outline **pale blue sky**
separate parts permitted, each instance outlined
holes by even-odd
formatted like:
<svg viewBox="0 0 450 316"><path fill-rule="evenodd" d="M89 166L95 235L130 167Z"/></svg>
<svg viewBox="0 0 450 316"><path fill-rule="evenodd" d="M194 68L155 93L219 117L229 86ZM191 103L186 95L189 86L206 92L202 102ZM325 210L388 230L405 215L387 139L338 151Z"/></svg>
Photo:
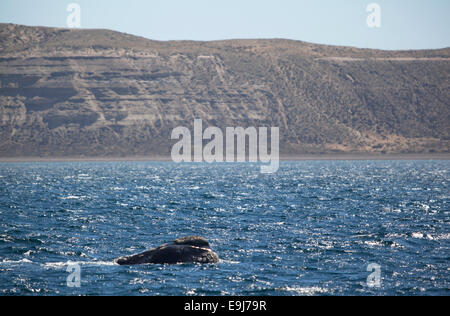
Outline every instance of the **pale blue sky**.
<svg viewBox="0 0 450 316"><path fill-rule="evenodd" d="M81 28L106 28L141 36L157 40L212 40L242 38L285 38L316 43L385 49L416 49L450 47L450 0L271 0L129 0L125 1L107 0L0 0L0 22L45 26L66 27L66 20L69 13L65 10L70 3L78 3L81 7ZM368 28L366 21L368 14L366 8L368 4L375 2L381 6L381 28Z"/></svg>

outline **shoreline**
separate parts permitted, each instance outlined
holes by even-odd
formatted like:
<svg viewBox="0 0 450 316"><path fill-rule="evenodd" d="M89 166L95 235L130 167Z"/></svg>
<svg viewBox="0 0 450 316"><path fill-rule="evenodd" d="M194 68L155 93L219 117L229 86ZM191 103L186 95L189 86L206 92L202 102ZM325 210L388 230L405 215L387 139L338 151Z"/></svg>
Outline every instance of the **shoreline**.
<svg viewBox="0 0 450 316"><path fill-rule="evenodd" d="M288 156L288 155L280 157L279 161L333 161L358 160L362 161L367 160L420 160L450 160L450 153L448 154L387 154L383 155L373 154L330 154L316 155L312 154L308 155L296 155ZM165 156L133 156L129 157L0 157L0 163L53 162L133 162L131 161L142 162L148 161L151 162L172 162L172 158Z"/></svg>

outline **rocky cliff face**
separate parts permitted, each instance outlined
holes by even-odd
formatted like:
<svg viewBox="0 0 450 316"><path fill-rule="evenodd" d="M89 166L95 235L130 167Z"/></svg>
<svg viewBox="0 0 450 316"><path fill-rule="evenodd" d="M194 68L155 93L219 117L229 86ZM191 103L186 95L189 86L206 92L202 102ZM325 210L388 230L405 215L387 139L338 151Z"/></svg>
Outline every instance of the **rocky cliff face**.
<svg viewBox="0 0 450 316"><path fill-rule="evenodd" d="M32 27L4 24L0 28L0 157L29 156L43 157L168 155L171 146L170 135L173 128L180 125L191 127L195 117L203 119L204 127L211 126L276 126L280 127L280 150L283 155L326 153L448 153L450 148L450 49L423 51L382 51L318 45L289 40L238 40L211 42L159 42L106 30L73 30Z"/></svg>

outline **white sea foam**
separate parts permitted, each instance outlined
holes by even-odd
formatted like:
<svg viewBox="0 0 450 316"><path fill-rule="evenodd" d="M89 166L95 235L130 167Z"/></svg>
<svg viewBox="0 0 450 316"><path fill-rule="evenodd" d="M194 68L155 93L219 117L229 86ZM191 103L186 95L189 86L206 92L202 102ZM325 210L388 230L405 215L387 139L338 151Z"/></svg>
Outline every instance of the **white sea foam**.
<svg viewBox="0 0 450 316"><path fill-rule="evenodd" d="M449 240L450 238L450 233L445 233L447 234L441 234L434 237L434 239L439 240Z"/></svg>
<svg viewBox="0 0 450 316"><path fill-rule="evenodd" d="M25 258L17 261L12 260L4 259L0 264L13 264L30 263L34 263L30 260Z"/></svg>
<svg viewBox="0 0 450 316"><path fill-rule="evenodd" d="M81 200L86 198L86 196L78 196L70 195L68 196L62 197L59 199L66 200Z"/></svg>
<svg viewBox="0 0 450 316"><path fill-rule="evenodd" d="M219 263L234 264L238 264L241 262L231 260L221 259L220 258Z"/></svg>
<svg viewBox="0 0 450 316"><path fill-rule="evenodd" d="M327 289L319 287L299 287L295 286L295 287L286 286L286 287L275 289L277 290L284 291L293 292L298 295L311 296L313 295L327 293L328 291Z"/></svg>
<svg viewBox="0 0 450 316"><path fill-rule="evenodd" d="M92 266L114 266L118 265L118 264L112 261L78 261L72 262L74 261L69 261L67 262L50 262L40 265L46 268L64 268L68 266L69 265Z"/></svg>
<svg viewBox="0 0 450 316"><path fill-rule="evenodd" d="M383 246L383 243L378 241L365 241L364 244L365 244L372 247L379 246Z"/></svg>

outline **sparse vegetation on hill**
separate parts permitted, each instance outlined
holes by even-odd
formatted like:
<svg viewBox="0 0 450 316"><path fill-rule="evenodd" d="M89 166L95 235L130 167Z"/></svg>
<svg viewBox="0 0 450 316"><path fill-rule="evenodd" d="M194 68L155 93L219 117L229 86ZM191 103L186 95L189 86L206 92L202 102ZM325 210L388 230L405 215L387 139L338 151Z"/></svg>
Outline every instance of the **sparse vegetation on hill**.
<svg viewBox="0 0 450 316"><path fill-rule="evenodd" d="M170 133L173 128L180 125L191 127L195 117L203 119L205 126L280 126L280 152L285 155L344 153L448 153L450 149L450 49L422 51L382 51L320 45L288 40L237 40L210 42L159 42L107 30L71 30L0 24L0 157L29 156L44 157L166 155L170 152Z"/></svg>

